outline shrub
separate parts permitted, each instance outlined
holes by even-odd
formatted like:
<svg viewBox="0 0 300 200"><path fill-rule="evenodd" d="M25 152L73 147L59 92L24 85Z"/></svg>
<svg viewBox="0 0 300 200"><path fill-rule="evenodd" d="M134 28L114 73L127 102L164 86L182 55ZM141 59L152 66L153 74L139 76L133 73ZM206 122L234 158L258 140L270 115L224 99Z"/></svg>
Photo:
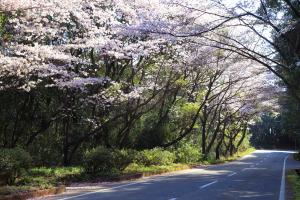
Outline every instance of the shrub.
<svg viewBox="0 0 300 200"><path fill-rule="evenodd" d="M86 152L84 156L84 166L83 166L86 171L86 172L94 174L97 173L108 173L121 171L125 169L132 161L132 156L133 152L130 150L114 150L106 148L102 146L97 147Z"/></svg>
<svg viewBox="0 0 300 200"><path fill-rule="evenodd" d="M170 138L172 134L170 130L170 124L165 122L160 124L160 125L152 127L153 123L157 123L152 121L156 118L153 116L149 116L145 121L144 123L147 124L141 132L142 133L138 134L135 147L138 149L151 149L157 146L159 146L167 142L169 137Z"/></svg>
<svg viewBox="0 0 300 200"><path fill-rule="evenodd" d="M168 165L174 163L175 159L176 158L174 154L168 151L160 149L161 148L156 148L149 150L145 150L138 152L136 156L135 157L134 162L138 164L146 166L157 165Z"/></svg>
<svg viewBox="0 0 300 200"><path fill-rule="evenodd" d="M201 158L201 154L199 148L196 147L189 144L184 144L176 150L175 155L176 153L176 162L181 163L194 163L198 162Z"/></svg>
<svg viewBox="0 0 300 200"><path fill-rule="evenodd" d="M16 179L22 175L26 170L28 170L31 165L32 161L30 154L24 150L20 148L14 148L12 149L0 149L0 176L7 184L11 184L15 183Z"/></svg>

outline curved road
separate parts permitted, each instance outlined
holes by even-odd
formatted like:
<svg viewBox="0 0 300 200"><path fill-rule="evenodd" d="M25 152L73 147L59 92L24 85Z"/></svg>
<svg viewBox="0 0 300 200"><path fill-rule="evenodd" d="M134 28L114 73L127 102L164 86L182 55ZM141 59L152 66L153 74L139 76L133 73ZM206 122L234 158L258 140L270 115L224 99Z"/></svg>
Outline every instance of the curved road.
<svg viewBox="0 0 300 200"><path fill-rule="evenodd" d="M68 192L61 195L43 198L47 200L141 200L245 200L285 200L285 191L284 170L298 168L300 168L300 163L293 160L291 154L294 153L290 151L258 150L253 153L239 160L225 164L206 167L197 168L174 173L146 178L136 181L131 181L120 183L105 183L92 187L84 188L68 188Z"/></svg>

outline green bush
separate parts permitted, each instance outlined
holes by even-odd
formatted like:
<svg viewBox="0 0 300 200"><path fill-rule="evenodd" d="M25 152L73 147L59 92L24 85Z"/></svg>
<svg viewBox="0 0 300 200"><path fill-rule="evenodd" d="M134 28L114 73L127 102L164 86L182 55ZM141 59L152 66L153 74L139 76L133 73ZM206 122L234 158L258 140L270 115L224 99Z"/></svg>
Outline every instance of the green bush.
<svg viewBox="0 0 300 200"><path fill-rule="evenodd" d="M201 154L199 148L198 146L198 148L189 144L184 144L176 150L175 155L176 153L176 162L179 163L194 163L198 162L201 158Z"/></svg>
<svg viewBox="0 0 300 200"><path fill-rule="evenodd" d="M26 170L28 170L31 165L32 161L32 159L29 153L24 150L20 148L14 148L12 149L0 149L0 179L5 180L5 183L10 184L10 185L14 183L15 183L16 179L20 177Z"/></svg>
<svg viewBox="0 0 300 200"><path fill-rule="evenodd" d="M86 152L84 156L84 166L83 166L86 171L86 172L94 174L97 173L105 173L118 172L123 170L132 162L132 158L133 152L130 150L114 150L103 147L104 146L99 146L99 147L92 149L91 150Z"/></svg>
<svg viewBox="0 0 300 200"><path fill-rule="evenodd" d="M161 148L153 148L155 149L148 150L144 150L137 153L134 160L135 163L146 166L157 165L168 165L174 163L175 159L176 158L174 154L168 151L160 149Z"/></svg>

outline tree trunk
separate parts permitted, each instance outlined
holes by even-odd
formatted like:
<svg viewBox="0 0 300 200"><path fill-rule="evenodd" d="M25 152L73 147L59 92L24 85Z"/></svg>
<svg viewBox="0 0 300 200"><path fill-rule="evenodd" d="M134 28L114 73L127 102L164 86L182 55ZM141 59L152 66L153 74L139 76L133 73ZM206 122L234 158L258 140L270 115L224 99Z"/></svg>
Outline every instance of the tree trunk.
<svg viewBox="0 0 300 200"><path fill-rule="evenodd" d="M63 141L63 166L68 166L70 164L69 161L69 120L67 119L65 119L63 123L64 140Z"/></svg>
<svg viewBox="0 0 300 200"><path fill-rule="evenodd" d="M230 146L229 150L230 156L233 156L234 152L234 148L235 150L232 138L230 138Z"/></svg>
<svg viewBox="0 0 300 200"><path fill-rule="evenodd" d="M202 139L201 143L202 141L201 151L202 149L202 154L204 157L204 159L207 159L206 144L206 127L207 117L206 119L207 115L206 117L207 106L205 105L204 104L203 111L203 119L201 119L202 132L201 133Z"/></svg>

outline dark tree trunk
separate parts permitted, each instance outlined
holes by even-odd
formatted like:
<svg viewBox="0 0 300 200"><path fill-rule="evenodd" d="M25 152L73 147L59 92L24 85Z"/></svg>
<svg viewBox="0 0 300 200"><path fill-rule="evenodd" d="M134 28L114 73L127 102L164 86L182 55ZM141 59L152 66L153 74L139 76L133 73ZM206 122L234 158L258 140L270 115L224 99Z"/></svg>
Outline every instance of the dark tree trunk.
<svg viewBox="0 0 300 200"><path fill-rule="evenodd" d="M228 146L230 146L229 150L230 156L233 156L235 148L233 142L232 138L230 138L230 145Z"/></svg>
<svg viewBox="0 0 300 200"><path fill-rule="evenodd" d="M67 119L65 119L63 123L64 140L63 141L63 166L68 166L70 164L69 161L69 120Z"/></svg>

